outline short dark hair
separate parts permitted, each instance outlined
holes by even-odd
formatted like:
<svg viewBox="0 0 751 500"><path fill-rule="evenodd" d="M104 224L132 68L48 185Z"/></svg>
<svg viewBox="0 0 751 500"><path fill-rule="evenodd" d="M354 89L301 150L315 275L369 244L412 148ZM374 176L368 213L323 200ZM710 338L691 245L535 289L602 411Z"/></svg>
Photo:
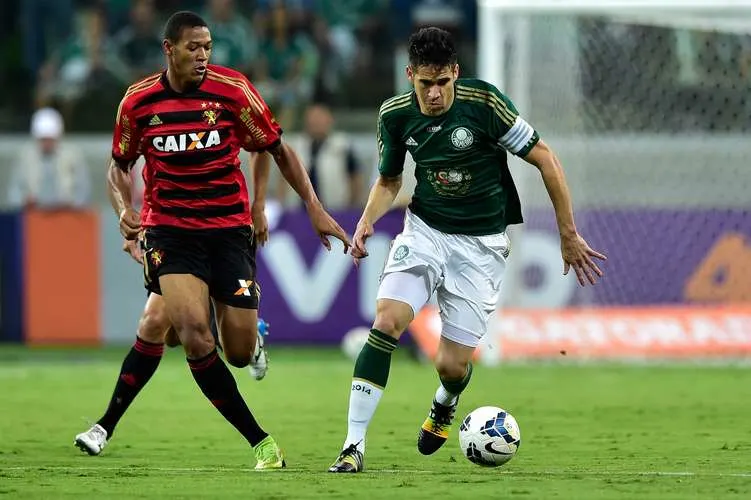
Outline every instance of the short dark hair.
<svg viewBox="0 0 751 500"><path fill-rule="evenodd" d="M425 65L443 67L449 65L453 65L457 63L457 54L455 44L452 36L448 31L435 27L425 27L414 33L410 36L408 45L409 61L410 65L414 68Z"/></svg>
<svg viewBox="0 0 751 500"><path fill-rule="evenodd" d="M208 27L208 26L204 19L196 13L189 11L179 11L170 16L165 25L164 32L164 38L174 43L180 40L183 30L196 27Z"/></svg>

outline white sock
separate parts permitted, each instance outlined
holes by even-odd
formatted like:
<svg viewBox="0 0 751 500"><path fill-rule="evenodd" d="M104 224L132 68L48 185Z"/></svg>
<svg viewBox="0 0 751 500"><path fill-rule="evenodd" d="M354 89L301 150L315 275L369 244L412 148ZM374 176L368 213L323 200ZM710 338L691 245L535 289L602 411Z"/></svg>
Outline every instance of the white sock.
<svg viewBox="0 0 751 500"><path fill-rule="evenodd" d="M435 398L436 402L444 406L452 406L456 404L458 399L458 395L449 392L444 388L442 384L439 384L437 391L436 389Z"/></svg>
<svg viewBox="0 0 751 500"><path fill-rule="evenodd" d="M364 454L365 450L365 438L368 426L375 412L383 392L382 389L366 381L359 379L353 379L349 402L348 425L348 431L343 448L347 447L351 444L356 444L359 451Z"/></svg>

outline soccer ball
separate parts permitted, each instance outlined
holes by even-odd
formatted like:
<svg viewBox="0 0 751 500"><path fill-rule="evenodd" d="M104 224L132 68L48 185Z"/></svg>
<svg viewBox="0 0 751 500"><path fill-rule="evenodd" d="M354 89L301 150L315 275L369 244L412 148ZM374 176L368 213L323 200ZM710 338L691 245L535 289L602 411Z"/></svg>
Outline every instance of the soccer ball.
<svg viewBox="0 0 751 500"><path fill-rule="evenodd" d="M497 407L485 406L476 409L467 415L461 423L459 431L459 445L466 458L472 462L482 466L495 467L503 465L514 457L521 443L520 429L514 417L503 409Z"/></svg>
<svg viewBox="0 0 751 500"><path fill-rule="evenodd" d="M370 329L365 327L355 327L347 332L342 339L341 344L341 349L346 356L352 360L357 359L358 355L365 344L370 334Z"/></svg>

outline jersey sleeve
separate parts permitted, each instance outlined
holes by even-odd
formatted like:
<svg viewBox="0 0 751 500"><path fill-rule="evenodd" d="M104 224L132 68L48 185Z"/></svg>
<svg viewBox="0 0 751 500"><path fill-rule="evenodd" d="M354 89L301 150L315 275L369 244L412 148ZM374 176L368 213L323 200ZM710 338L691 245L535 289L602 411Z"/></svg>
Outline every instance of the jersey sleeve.
<svg viewBox="0 0 751 500"><path fill-rule="evenodd" d="M396 177L401 174L404 168L404 163L407 150L405 146L398 141L398 139L393 136L384 119L383 113L380 113L378 119L377 137L379 157L379 163L378 168L380 174L386 177Z"/></svg>
<svg viewBox="0 0 751 500"><path fill-rule="evenodd" d="M133 111L132 101L127 95L121 102L118 108L113 136L112 149L112 157L116 160L124 162L128 162L135 161L140 155L140 145L141 137Z"/></svg>
<svg viewBox="0 0 751 500"><path fill-rule="evenodd" d="M499 146L518 157L525 157L539 141L540 137L536 130L522 118L511 100L491 85L491 96L490 103L493 110L490 129Z"/></svg>
<svg viewBox="0 0 751 500"><path fill-rule="evenodd" d="M243 148L248 151L263 151L271 148L281 141L282 129L275 119L269 107L251 83L243 77L243 81L240 87L242 92L240 97L238 114L239 124L238 134Z"/></svg>

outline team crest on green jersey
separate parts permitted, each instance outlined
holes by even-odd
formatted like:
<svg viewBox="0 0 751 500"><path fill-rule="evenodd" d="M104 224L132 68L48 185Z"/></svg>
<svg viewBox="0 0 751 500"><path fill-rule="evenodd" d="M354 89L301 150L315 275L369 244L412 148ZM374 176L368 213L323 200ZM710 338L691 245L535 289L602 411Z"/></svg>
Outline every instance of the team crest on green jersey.
<svg viewBox="0 0 751 500"><path fill-rule="evenodd" d="M473 135L470 130L464 127L458 127L452 131L451 136L451 142L455 148L461 150L469 148L473 143L474 139Z"/></svg>
<svg viewBox="0 0 751 500"><path fill-rule="evenodd" d="M472 177L468 169L452 167L452 168L434 170L430 170L427 177L437 194L444 196L461 196L467 193L470 187Z"/></svg>

